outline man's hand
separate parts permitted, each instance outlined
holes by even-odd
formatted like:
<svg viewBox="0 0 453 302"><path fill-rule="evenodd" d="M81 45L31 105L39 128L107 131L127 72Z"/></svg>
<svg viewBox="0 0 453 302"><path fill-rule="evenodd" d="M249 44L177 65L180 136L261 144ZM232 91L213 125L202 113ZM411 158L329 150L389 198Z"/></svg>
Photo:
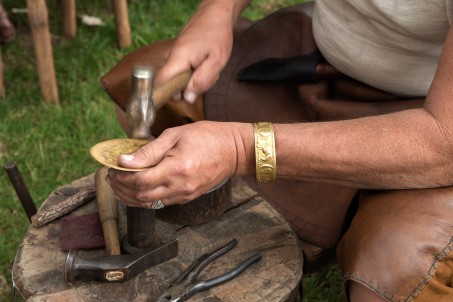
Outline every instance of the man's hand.
<svg viewBox="0 0 453 302"><path fill-rule="evenodd" d="M248 174L254 167L254 147L252 124L224 123L203 121L166 130L158 138L139 149L133 154L120 156L119 161L120 165L131 168L151 167L144 171L133 173L110 169L107 179L117 196L129 206L144 207L151 207L151 203L156 200L161 200L165 205L186 203L203 194L221 182L236 174Z"/></svg>
<svg viewBox="0 0 453 302"><path fill-rule="evenodd" d="M195 102L196 98L213 86L218 77L220 72L224 67L231 53L233 40L233 27L238 17L249 1L240 0L236 1L212 0L210 1L203 1L191 19L182 30L175 42L171 51L168 56L166 63L159 72L156 78L156 85L160 85L180 73L192 69L193 74L182 96L187 102L191 103Z"/></svg>

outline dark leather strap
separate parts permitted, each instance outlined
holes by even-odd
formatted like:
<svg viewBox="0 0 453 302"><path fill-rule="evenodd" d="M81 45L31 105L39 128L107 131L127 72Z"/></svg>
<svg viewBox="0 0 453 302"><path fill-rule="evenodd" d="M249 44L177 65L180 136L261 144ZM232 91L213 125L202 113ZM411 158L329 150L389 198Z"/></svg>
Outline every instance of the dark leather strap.
<svg viewBox="0 0 453 302"><path fill-rule="evenodd" d="M262 60L247 66L240 70L237 78L239 81L260 82L281 82L306 83L314 83L318 81L318 77L316 73L316 68L319 63L325 60L318 50L316 52L304 55L287 58L271 58Z"/></svg>

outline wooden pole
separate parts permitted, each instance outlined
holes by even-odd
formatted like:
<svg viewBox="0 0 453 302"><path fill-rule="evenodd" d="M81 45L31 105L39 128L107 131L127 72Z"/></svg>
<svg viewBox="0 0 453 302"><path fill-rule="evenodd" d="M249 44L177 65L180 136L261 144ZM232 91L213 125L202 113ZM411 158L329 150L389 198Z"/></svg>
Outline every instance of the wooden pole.
<svg viewBox="0 0 453 302"><path fill-rule="evenodd" d="M2 56L1 47L0 49L0 98L4 98L5 94L4 83L4 70Z"/></svg>
<svg viewBox="0 0 453 302"><path fill-rule="evenodd" d="M59 102L59 97L53 58L53 54L48 22L48 13L45 1L43 0L27 0L27 5L28 17L32 32L35 50L36 59L41 90L43 99L47 102L58 104Z"/></svg>
<svg viewBox="0 0 453 302"><path fill-rule="evenodd" d="M76 8L76 0L62 0L62 22L63 32L64 36L71 39L75 37L77 32Z"/></svg>
<svg viewBox="0 0 453 302"><path fill-rule="evenodd" d="M121 48L129 47L131 44L131 32L128 14L127 4L127 0L112 0L115 19L116 24L117 36L118 46Z"/></svg>

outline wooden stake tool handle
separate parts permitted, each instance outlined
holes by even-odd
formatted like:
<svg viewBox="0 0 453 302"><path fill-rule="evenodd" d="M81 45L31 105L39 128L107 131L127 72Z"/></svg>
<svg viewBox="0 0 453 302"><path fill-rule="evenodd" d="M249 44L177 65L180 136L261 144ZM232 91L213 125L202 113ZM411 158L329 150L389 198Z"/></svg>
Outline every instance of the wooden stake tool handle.
<svg viewBox="0 0 453 302"><path fill-rule="evenodd" d="M96 195L99 217L102 225L104 236L106 251L107 255L121 255L120 247L118 225L119 214L118 213L118 204L113 191L110 186L105 180L108 171L108 167L102 167L97 170L95 175Z"/></svg>

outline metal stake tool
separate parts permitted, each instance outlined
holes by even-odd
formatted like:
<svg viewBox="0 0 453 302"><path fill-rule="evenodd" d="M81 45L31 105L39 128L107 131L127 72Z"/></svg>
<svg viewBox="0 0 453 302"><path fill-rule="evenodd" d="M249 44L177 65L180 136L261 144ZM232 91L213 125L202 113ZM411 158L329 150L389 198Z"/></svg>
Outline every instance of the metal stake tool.
<svg viewBox="0 0 453 302"><path fill-rule="evenodd" d="M131 127L131 131L129 135L131 138L148 139L151 137L151 127L154 122L156 114L156 110L152 99L153 85L153 71L149 68L139 66L134 68L132 72L131 89L131 95L126 110L127 118ZM128 253L134 253L143 248L159 246L161 242L156 234L155 229L156 218L155 217L155 211L151 209L132 207L127 207L127 237L122 240L122 248Z"/></svg>

